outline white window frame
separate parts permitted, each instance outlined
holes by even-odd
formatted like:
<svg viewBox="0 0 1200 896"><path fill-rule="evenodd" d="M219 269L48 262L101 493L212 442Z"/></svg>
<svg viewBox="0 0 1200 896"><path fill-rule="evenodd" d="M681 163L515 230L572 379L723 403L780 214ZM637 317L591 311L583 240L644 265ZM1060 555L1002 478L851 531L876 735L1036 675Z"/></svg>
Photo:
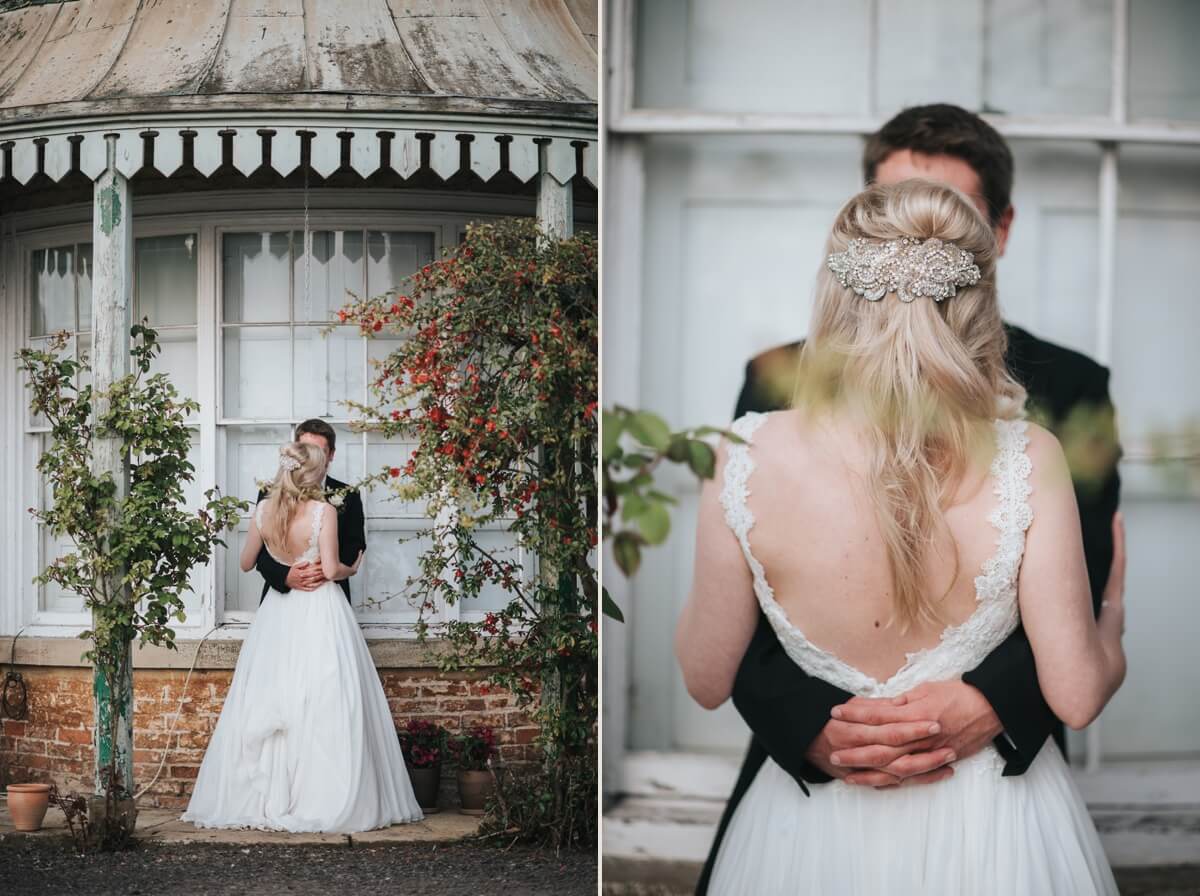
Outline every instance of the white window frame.
<svg viewBox="0 0 1200 896"><path fill-rule="evenodd" d="M194 202L198 211L169 210L173 197L134 199L134 238L190 233L197 235L197 392L202 408L192 424L199 434L198 483L226 482L226 428L234 424L295 425L299 420L268 418L227 418L218 416L223 395L221 364L221 233L266 230L303 230L303 213L291 196L284 207L270 208L278 196L255 191L205 195ZM26 509L40 504L40 488L35 464L41 433L26 426L28 394L14 361L8 361L11 379L7 416L10 431L20 435L11 444L13 469L21 500L11 508L12 554L8 627L28 637L76 637L92 623L90 613L42 610L40 589L30 582L40 570L39 526ZM343 191L328 189L309 191L319 207L309 207L308 230L428 231L434 234L434 257L460 240L469 221L485 221L505 215L532 215L532 202L495 197L445 198L434 193L405 196L410 208L374 207L379 199L395 201L384 191ZM92 241L92 221L79 221L77 206L73 223L45 223L45 218L66 217L70 210L9 215L1 232L5 241L3 287L11 328L0 334L0 344L10 358L29 342L31 303L28 275L32 250ZM223 611L226 551L221 551L201 570L197 583L200 611L174 627L179 638L241 639L254 615L251 611ZM415 625L384 614L358 620L368 638L416 639ZM429 621L469 620L483 613L462 613L458 602L451 606L441 603ZM531 576L537 575L537 558L521 546L518 555ZM368 438L364 433L358 444L365 473ZM351 417L328 418L331 425L345 425ZM352 208L361 196L365 208ZM441 204L457 210L438 209Z"/></svg>

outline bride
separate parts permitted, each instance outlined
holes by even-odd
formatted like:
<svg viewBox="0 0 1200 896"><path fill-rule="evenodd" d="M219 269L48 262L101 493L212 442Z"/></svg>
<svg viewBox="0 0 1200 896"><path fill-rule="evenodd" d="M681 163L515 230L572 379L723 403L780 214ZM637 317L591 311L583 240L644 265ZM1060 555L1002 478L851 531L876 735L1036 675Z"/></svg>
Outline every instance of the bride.
<svg viewBox="0 0 1200 896"><path fill-rule="evenodd" d="M1023 623L1034 651L1040 686L1053 712L1074 729L1084 728L1099 713L1124 679L1123 599L1108 601L1097 622L1092 613L1077 507L1062 448L1050 432L1024 419L1025 393L1004 367L1004 336L994 290L995 245L992 231L971 203L951 187L914 179L890 186L874 185L849 201L833 224L791 410L741 416L718 448L717 474L702 489L693 588L677 626L676 651L690 694L709 709L727 700L761 606L789 657L809 674L859 696L894 698L922 682L959 678ZM1118 892L1094 826L1057 745L1048 740L1024 776L1002 777L1003 761L993 746L951 765L950 776L926 787L862 787L836 780L802 791L793 778L768 759L733 815L714 864L710 894L981 894ZM935 734L938 726L913 718L913 739Z"/></svg>
<svg viewBox="0 0 1200 896"><path fill-rule="evenodd" d="M321 487L326 468L325 450L310 442L291 442L280 448L280 466L267 496L257 505L241 555L241 571L250 571L263 544L279 563L319 562L328 581L311 591L268 591L245 638L227 696L201 766L189 805L181 819L208 828L246 827L292 831L358 832L423 818L409 780L388 704L361 630L336 581L355 575L363 554L350 567L338 561L337 512L329 512Z"/></svg>

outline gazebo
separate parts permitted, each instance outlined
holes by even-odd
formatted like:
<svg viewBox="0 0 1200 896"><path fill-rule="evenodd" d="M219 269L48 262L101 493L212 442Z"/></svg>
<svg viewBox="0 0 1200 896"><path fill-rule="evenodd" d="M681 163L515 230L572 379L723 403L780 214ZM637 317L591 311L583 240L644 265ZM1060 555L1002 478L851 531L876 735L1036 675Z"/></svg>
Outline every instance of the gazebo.
<svg viewBox="0 0 1200 896"><path fill-rule="evenodd" d="M350 430L343 400L364 398L370 359L385 351L347 327L321 336L346 296L382 293L457 242L469 221L507 215L536 216L548 233L595 227L597 168L597 9L589 0L307 3L291 0L203 2L114 0L0 1L0 290L0 494L0 663L14 663L30 690L28 718L4 723L0 752L9 775L44 773L67 785L91 785L91 683L76 636L91 622L79 599L29 582L61 546L26 511L46 499L34 465L48 435L31 413L13 355L63 329L72 334L71 351L92 356L97 386L122 373L129 321L148 316L164 349L159 365L202 408L192 422L197 481L253 501L256 479L271 472L275 448L301 418L326 418L339 433L332 475L352 480L399 449ZM178 650L136 649L138 718L133 736L134 776L139 783L159 768L166 718L178 711L181 739L148 800L167 807L184 803L258 598L258 584L220 556L196 574ZM368 552L353 599L397 718L438 716L451 726L485 721L501 731L502 755L522 759L531 724L500 695L476 694L473 683L430 668L411 631L418 611L392 592L415 562L400 536L421 527L423 508L366 496ZM476 607L443 607L446 619L487 612L485 599Z"/></svg>

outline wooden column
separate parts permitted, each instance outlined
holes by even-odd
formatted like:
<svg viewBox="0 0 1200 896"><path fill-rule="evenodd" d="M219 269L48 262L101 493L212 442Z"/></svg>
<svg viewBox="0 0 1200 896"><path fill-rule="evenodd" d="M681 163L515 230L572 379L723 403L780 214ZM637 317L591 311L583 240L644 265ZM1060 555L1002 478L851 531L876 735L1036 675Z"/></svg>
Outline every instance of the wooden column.
<svg viewBox="0 0 1200 896"><path fill-rule="evenodd" d="M536 218L543 232L558 239L566 238L573 234L573 189L571 183L561 184L550 174L548 164L548 143L543 142L538 144L539 167Z"/></svg>
<svg viewBox="0 0 1200 896"><path fill-rule="evenodd" d="M129 339L132 320L133 241L130 186L127 178L115 168L117 135L106 135L107 167L94 183L92 316L93 326L92 364L94 388L98 396L130 371ZM95 726L94 731L96 794L104 791L101 771L115 754L123 786L133 794L133 759L132 736L133 710L131 644L123 645L123 672L110 683L98 668L94 675ZM129 460L122 448L122 439L94 429L92 468L96 475L110 474L116 484L116 501L122 500L128 494ZM120 575L110 576L104 590L111 602L129 599L121 592ZM120 694L115 739L110 728L110 688L116 688ZM95 401L93 421L108 409L106 400Z"/></svg>

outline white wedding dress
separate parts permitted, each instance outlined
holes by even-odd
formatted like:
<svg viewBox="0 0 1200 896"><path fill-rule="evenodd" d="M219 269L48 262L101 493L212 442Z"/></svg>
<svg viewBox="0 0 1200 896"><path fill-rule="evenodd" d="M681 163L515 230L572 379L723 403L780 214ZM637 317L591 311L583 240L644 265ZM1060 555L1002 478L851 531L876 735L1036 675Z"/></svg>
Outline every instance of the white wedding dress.
<svg viewBox="0 0 1200 896"><path fill-rule="evenodd" d="M251 828L297 832L359 832L423 818L408 777L388 703L359 625L339 586L330 580L311 592L292 589L287 595L269 588L243 642L231 685L197 777L190 804L180 819L207 828ZM319 562L318 540L325 503L316 504L307 550L297 561ZM262 503L255 509L260 532Z"/></svg>
<svg viewBox="0 0 1200 896"><path fill-rule="evenodd" d="M837 781L809 785L810 797L772 759L765 762L734 813L721 844L708 891L713 896L800 894L935 896L999 894L1117 894L1117 888L1094 825L1057 744L1049 739L1024 775L1001 777L1004 761L992 745L954 764L955 775L932 785L880 790ZM737 536L752 574L755 594L788 656L809 674L859 696L897 696L922 682L955 679L975 667L1019 625L1017 583L1027 529L1032 520L1025 421L996 421L997 453L991 467L999 503L988 519L999 531L996 551L975 581L977 606L965 623L945 629L938 645L909 655L903 668L881 683L808 641L786 617L749 546L748 534L755 520L746 503L754 462L750 452L752 435L767 415L750 412L731 426L747 443L730 445L721 499L727 522Z"/></svg>

